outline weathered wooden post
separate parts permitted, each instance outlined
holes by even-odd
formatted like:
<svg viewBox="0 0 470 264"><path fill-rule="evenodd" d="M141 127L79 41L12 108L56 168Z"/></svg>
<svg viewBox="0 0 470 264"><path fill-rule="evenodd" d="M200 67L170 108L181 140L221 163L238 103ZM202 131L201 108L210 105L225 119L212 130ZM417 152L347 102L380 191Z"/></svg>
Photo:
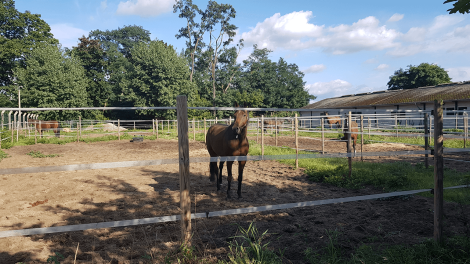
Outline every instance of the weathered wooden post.
<svg viewBox="0 0 470 264"><path fill-rule="evenodd" d="M371 126L370 117L368 117L368 138L370 141L370 132Z"/></svg>
<svg viewBox="0 0 470 264"><path fill-rule="evenodd" d="M8 118L9 130L13 129L12 128L11 113L12 115L13 111L10 111L8 115Z"/></svg>
<svg viewBox="0 0 470 264"><path fill-rule="evenodd" d="M189 150L188 127L187 102L187 96L177 96L177 109L178 129L179 159L180 187L180 198L181 220L181 236L182 242L186 245L191 245L191 227L190 194L190 185L189 162Z"/></svg>
<svg viewBox="0 0 470 264"><path fill-rule="evenodd" d="M4 125L4 114L6 110L3 110L1 113L1 128L3 131Z"/></svg>
<svg viewBox="0 0 470 264"><path fill-rule="evenodd" d="M424 116L424 132L425 150L426 152L429 148L429 131L428 122L429 118L427 113L425 113ZM427 168L429 167L429 163L428 154L425 154L425 168Z"/></svg>
<svg viewBox="0 0 470 264"><path fill-rule="evenodd" d="M321 134L322 150L322 154L324 154L325 153L324 148L324 120L325 119L321 118Z"/></svg>
<svg viewBox="0 0 470 264"><path fill-rule="evenodd" d="M260 123L259 118L257 118L257 135L256 142L259 143L259 137Z"/></svg>
<svg viewBox="0 0 470 264"><path fill-rule="evenodd" d="M297 170L298 167L298 154L299 150L298 145L298 121L297 112L295 115L295 141L296 155L296 159L295 164Z"/></svg>
<svg viewBox="0 0 470 264"><path fill-rule="evenodd" d="M167 122L168 134L170 131L170 120L167 120L168 124Z"/></svg>
<svg viewBox="0 0 470 264"><path fill-rule="evenodd" d="M35 127L34 132L35 144L37 144L37 135L36 122L38 121L35 121Z"/></svg>
<svg viewBox="0 0 470 264"><path fill-rule="evenodd" d="M347 138L347 146L348 160L349 173L348 175L350 179L352 175L352 159L351 154L352 156L351 145L351 120L352 122L351 115L351 111L349 111L348 116L348 120L347 118L348 123Z"/></svg>
<svg viewBox="0 0 470 264"><path fill-rule="evenodd" d="M275 146L278 146L278 137L277 133L278 135L278 130L277 130L278 128L277 117L275 117Z"/></svg>
<svg viewBox="0 0 470 264"><path fill-rule="evenodd" d="M155 122L153 118L152 121L152 135L155 135Z"/></svg>
<svg viewBox="0 0 470 264"><path fill-rule="evenodd" d="M79 122L77 124L77 131L76 129L77 133L77 144L79 142L80 130L81 117L79 115Z"/></svg>
<svg viewBox="0 0 470 264"><path fill-rule="evenodd" d="M443 147L443 101L437 102L439 101L435 100L434 105L434 172L434 238L435 242L442 243L443 213Z"/></svg>
<svg viewBox="0 0 470 264"><path fill-rule="evenodd" d="M135 122L134 120L133 122L133 130L135 130L136 129Z"/></svg>
<svg viewBox="0 0 470 264"><path fill-rule="evenodd" d="M195 142L196 138L196 124L195 126L196 122L195 124L195 118L193 118L193 139Z"/></svg>
<svg viewBox="0 0 470 264"><path fill-rule="evenodd" d="M396 133L396 137L398 137L398 128L397 119L397 115L395 115L395 125Z"/></svg>
<svg viewBox="0 0 470 264"><path fill-rule="evenodd" d="M203 131L204 135L203 133L204 142L206 143L206 118L204 118L204 121L203 126L204 126Z"/></svg>
<svg viewBox="0 0 470 264"><path fill-rule="evenodd" d="M39 136L42 140L42 133L41 120L39 120Z"/></svg>
<svg viewBox="0 0 470 264"><path fill-rule="evenodd" d="M361 161L363 161L363 148L364 142L363 123L363 116L362 113L360 117L361 127Z"/></svg>
<svg viewBox="0 0 470 264"><path fill-rule="evenodd" d="M264 115L262 115L261 118L261 152L263 158L264 156Z"/></svg>
<svg viewBox="0 0 470 264"><path fill-rule="evenodd" d="M429 118L429 134L431 138L433 135L433 121L432 117L434 116L430 115Z"/></svg>
<svg viewBox="0 0 470 264"><path fill-rule="evenodd" d="M118 127L117 129L118 133L118 140L120 140L120 119L118 119Z"/></svg>
<svg viewBox="0 0 470 264"><path fill-rule="evenodd" d="M468 135L468 115L465 111L464 116L464 120L463 118L464 124L464 148L466 148L466 143Z"/></svg>
<svg viewBox="0 0 470 264"><path fill-rule="evenodd" d="M159 123L158 119L155 119L156 125L156 139L160 138L159 137Z"/></svg>

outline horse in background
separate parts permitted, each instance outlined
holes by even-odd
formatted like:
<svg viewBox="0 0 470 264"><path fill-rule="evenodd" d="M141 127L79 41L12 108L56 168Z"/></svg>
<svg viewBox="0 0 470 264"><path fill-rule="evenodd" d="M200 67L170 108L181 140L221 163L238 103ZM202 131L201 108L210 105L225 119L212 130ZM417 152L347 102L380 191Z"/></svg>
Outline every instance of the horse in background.
<svg viewBox="0 0 470 264"><path fill-rule="evenodd" d="M40 135L41 138L42 136L42 131L44 131L53 130L56 137L60 138L60 133L59 122L55 120L51 120L47 121L32 119L28 119L28 123L31 124L33 124Z"/></svg>
<svg viewBox="0 0 470 264"><path fill-rule="evenodd" d="M283 126L284 120L274 120L270 119L272 120L264 120L264 122L263 122L265 126L264 127L264 132L267 133L267 128L274 128L278 131L275 132L279 133L279 127Z"/></svg>
<svg viewBox="0 0 470 264"><path fill-rule="evenodd" d="M249 120L248 110L237 110L234 114L234 119L233 123L229 125L221 124L215 124L210 127L206 135L206 147L211 157L224 156L247 156L249 149L249 143L247 137L247 127ZM217 167L217 162L210 162L210 181L215 181L217 178L217 190L220 190L222 182L222 173L224 161L220 161L219 167ZM241 188L243 177L243 172L246 162L247 161L238 161L238 199L242 198ZM227 193L227 199L231 198L230 191L232 179L232 166L234 161L227 161L228 182ZM235 107L240 107L236 102Z"/></svg>
<svg viewBox="0 0 470 264"><path fill-rule="evenodd" d="M356 153L356 143L358 136L358 125L355 121L351 121L351 140L353 141L354 157ZM345 126L343 130L344 136L340 139L342 140L346 140L348 139L347 134L349 125L348 122L345 122Z"/></svg>
<svg viewBox="0 0 470 264"><path fill-rule="evenodd" d="M327 119L327 122L330 124L330 128L334 127L333 126L333 124L337 124L338 129L341 125L341 118L337 116L328 116L328 112L325 112L325 115Z"/></svg>

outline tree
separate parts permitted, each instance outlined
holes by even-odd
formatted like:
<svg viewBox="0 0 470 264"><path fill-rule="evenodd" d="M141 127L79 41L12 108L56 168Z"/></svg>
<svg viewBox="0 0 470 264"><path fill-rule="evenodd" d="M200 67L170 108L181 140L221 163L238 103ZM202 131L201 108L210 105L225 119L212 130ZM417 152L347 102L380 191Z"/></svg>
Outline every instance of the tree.
<svg viewBox="0 0 470 264"><path fill-rule="evenodd" d="M434 64L422 63L417 66L409 65L407 70L400 69L394 72L394 75L390 76L390 80L387 84L389 90L409 89L428 86L433 86L444 83L449 83L451 79L446 71L442 68Z"/></svg>
<svg viewBox="0 0 470 264"><path fill-rule="evenodd" d="M79 38L80 42L77 47L73 47L71 53L81 60L88 80L88 86L87 90L88 96L88 106L101 107L106 106L111 95L111 88L106 81L107 68L108 64L105 60L106 52L103 50L99 41L90 39L84 36Z"/></svg>
<svg viewBox="0 0 470 264"><path fill-rule="evenodd" d="M235 59L218 61L222 54L233 53L233 47L229 49L229 45L233 42L237 27L229 21L236 16L236 11L230 4L220 4L211 0L208 3L206 10L202 11L190 0L178 0L174 6L174 13L180 12L179 17L186 19L187 25L181 28L176 36L178 39L182 37L187 38L185 54L190 57L190 81L193 81L193 75L196 74L199 79L196 81L205 85L206 87L209 82L211 85L213 106L216 106L217 89L223 89L225 95L236 72L241 67L235 63L240 51L243 47L243 40L241 39L234 50L236 55ZM197 14L202 18L199 23L194 22ZM227 73L224 77L222 73ZM220 81L222 77L224 81ZM223 70L219 69L226 68Z"/></svg>
<svg viewBox="0 0 470 264"><path fill-rule="evenodd" d="M168 45L161 41L151 41L147 43L141 42L136 44L130 51L132 67L127 72L119 85L120 90L119 100L121 104L134 106L149 107L172 106L176 106L176 97L179 95L187 95L189 105L194 97L195 85L189 81L189 74L188 67L184 58L179 57L171 45ZM151 117L158 116L164 118L175 118L175 111L167 111L157 112L149 110L142 110L137 113Z"/></svg>
<svg viewBox="0 0 470 264"><path fill-rule="evenodd" d="M470 0L447 0L443 3L445 4L447 3L456 2L453 4L453 8L448 9L449 14L457 13L458 12L462 14L469 13L470 13Z"/></svg>
<svg viewBox="0 0 470 264"><path fill-rule="evenodd" d="M244 63L243 69L245 69L241 75L237 80L235 88L239 90L242 95L245 92L249 94L256 94L259 90L262 94L263 100L263 107L284 108L299 108L308 104L310 100L317 98L309 94L305 88L305 83L303 80L304 74L301 72L296 64L289 64L281 57L277 63L272 61L267 57L271 51L267 49L259 49L254 44L254 51Z"/></svg>
<svg viewBox="0 0 470 264"><path fill-rule="evenodd" d="M55 45L47 44L38 44L25 59L25 67L18 67L15 71L18 84L22 86L21 94L22 106L35 108L44 107L87 107L87 79L80 60L73 55L69 57L64 55L64 51ZM40 113L41 118L48 120L54 119L59 120L65 120L78 119L80 113L76 111L47 111Z"/></svg>
<svg viewBox="0 0 470 264"><path fill-rule="evenodd" d="M58 40L54 39L48 24L40 18L41 16L37 14L32 14L27 10L24 14L15 9L15 2L12 0L2 0L0 3L0 83L1 89L9 89L6 87L12 84L13 73L13 69L22 63L24 58L30 53L37 43L43 43L58 44Z"/></svg>
<svg viewBox="0 0 470 264"><path fill-rule="evenodd" d="M115 49L122 53L126 57L130 57L130 49L136 44L140 42L146 42L150 41L150 32L144 29L140 26L134 25L133 26L129 25L122 28L118 28L117 30L108 30L104 31L98 30L91 31L89 34L89 39L95 40L99 40L102 45L103 50L107 52L110 50Z"/></svg>

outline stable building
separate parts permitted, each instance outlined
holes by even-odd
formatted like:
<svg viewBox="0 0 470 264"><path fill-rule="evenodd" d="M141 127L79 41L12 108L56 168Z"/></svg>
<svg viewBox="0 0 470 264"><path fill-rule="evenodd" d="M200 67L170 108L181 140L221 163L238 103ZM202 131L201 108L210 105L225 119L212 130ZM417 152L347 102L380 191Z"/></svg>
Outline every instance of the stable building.
<svg viewBox="0 0 470 264"><path fill-rule="evenodd" d="M444 104L444 128L457 127L463 126L462 114L470 109L470 81L464 82L457 82L432 86L401 90L389 90L349 95L338 97L325 99L302 108L311 110L301 112L301 116L318 116L325 115L325 111L330 115L345 115L350 111L357 116L361 114L380 114L385 115L389 114L390 117L398 116L403 117L410 115L417 116L416 111L405 111L408 110L424 110L431 111L431 116L434 108L434 100L443 100ZM319 124L312 124L313 127Z"/></svg>

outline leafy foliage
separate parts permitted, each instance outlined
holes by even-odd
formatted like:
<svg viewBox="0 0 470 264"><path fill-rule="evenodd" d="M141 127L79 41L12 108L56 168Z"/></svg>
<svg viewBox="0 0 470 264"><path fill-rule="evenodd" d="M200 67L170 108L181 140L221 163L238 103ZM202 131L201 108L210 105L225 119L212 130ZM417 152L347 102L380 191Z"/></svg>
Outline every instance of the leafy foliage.
<svg viewBox="0 0 470 264"><path fill-rule="evenodd" d="M137 43L130 51L131 58L130 61L132 65L122 81L119 85L122 92L119 98L122 103L134 106L176 106L176 96L184 94L188 96L189 101L193 99L194 84L188 80L189 75L188 68L183 58L179 57L171 45L169 46L161 41L151 41L148 43ZM165 118L175 118L175 111L162 111L156 115ZM142 110L138 112L142 115L148 115L155 114L154 111L146 110Z"/></svg>
<svg viewBox="0 0 470 264"><path fill-rule="evenodd" d="M409 89L428 86L433 86L444 83L449 83L451 80L446 71L442 68L434 64L422 63L417 66L409 65L407 70L400 69L394 72L394 75L390 76L390 80L387 84L389 90Z"/></svg>
<svg viewBox="0 0 470 264"><path fill-rule="evenodd" d="M88 82L86 78L84 69L81 64L80 60L72 56L65 56L63 51L55 45L37 45L25 60L25 67L18 67L16 71L19 85L23 86L22 91L22 101L25 107L83 107L87 106L87 88ZM41 118L48 120L57 119L78 119L79 112L75 111L46 111L40 113Z"/></svg>
<svg viewBox="0 0 470 264"><path fill-rule="evenodd" d="M470 13L470 0L447 0L443 3L445 4L447 3L456 2L453 4L453 8L448 9L449 14L457 13L458 12L462 14L469 13Z"/></svg>

